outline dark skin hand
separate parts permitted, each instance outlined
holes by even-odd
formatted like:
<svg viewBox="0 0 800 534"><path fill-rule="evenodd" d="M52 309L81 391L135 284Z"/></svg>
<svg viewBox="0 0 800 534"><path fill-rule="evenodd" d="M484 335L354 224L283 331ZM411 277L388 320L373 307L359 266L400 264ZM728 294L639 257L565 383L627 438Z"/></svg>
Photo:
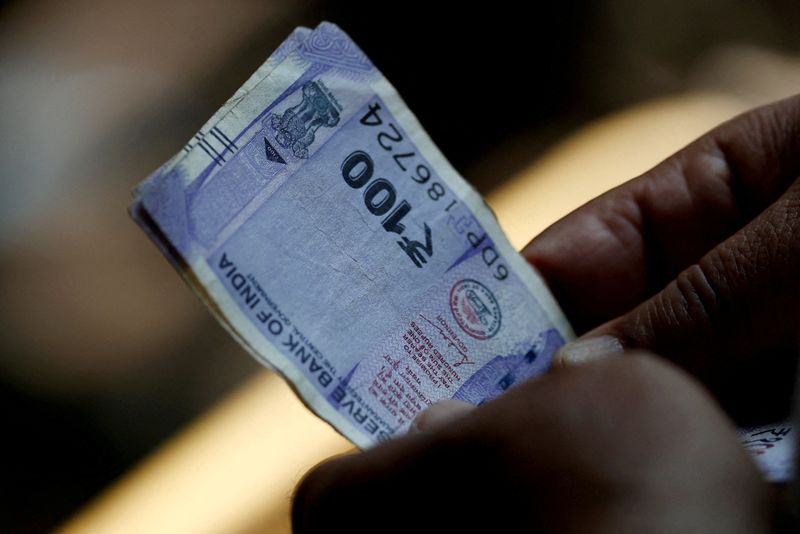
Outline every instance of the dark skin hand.
<svg viewBox="0 0 800 534"><path fill-rule="evenodd" d="M783 416L793 385L800 327L797 303L800 289L800 94L740 116L716 128L648 172L595 199L550 227L524 249L523 254L541 272L578 333L593 329L590 335L611 334L627 347L647 349L668 358L695 374L711 389L728 411L742 424Z"/></svg>
<svg viewBox="0 0 800 534"><path fill-rule="evenodd" d="M800 292L800 96L742 115L710 132L647 173L595 199L549 228L523 251L526 258L542 273L577 331L588 336L613 335L628 349L624 357L610 357L575 366L560 366L459 417L359 454L339 458L314 469L301 484L294 500L293 527L300 533L346 528L351 532L396 531L664 532L764 532L770 528L769 490L736 440L731 421L711 394L737 419L746 421L779 414L790 391L797 351L798 299ZM635 349L648 349L675 363Z"/></svg>

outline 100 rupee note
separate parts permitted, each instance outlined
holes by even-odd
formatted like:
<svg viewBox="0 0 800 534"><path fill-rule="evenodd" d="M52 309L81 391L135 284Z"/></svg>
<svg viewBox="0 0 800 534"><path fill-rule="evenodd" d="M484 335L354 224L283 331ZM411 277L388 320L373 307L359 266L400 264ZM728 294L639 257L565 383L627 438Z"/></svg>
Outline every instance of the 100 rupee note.
<svg viewBox="0 0 800 534"><path fill-rule="evenodd" d="M574 336L570 326L539 275L513 250L484 202L443 157L391 85L346 34L333 24L323 23L315 29L298 28L172 159L136 188L131 213L225 327L257 360L281 373L309 407L357 445L367 447L404 432L419 412L440 399L453 398L477 404L490 400L518 382L546 370L556 349ZM743 430L741 439L770 480L785 480L791 476L790 425Z"/></svg>
<svg viewBox="0 0 800 534"><path fill-rule="evenodd" d="M455 398L478 404L496 396L516 382L545 370L554 351L572 336L571 328L540 277L509 244L484 202L443 157L391 85L346 34L333 24L323 23L312 31L298 30L209 122L183 151L136 188L132 214L186 278L225 326L258 360L282 373L309 407L362 448L404 432L419 412L438 399Z"/></svg>
<svg viewBox="0 0 800 534"><path fill-rule="evenodd" d="M443 157L391 85L346 34L333 24L323 23L315 29L297 28L182 149L135 190L131 214L230 333L260 362L282 374L309 407L357 445L367 447L405 431L415 416L435 401L452 397L476 404L490 400L522 380L546 370L556 349L574 336L568 322L537 273L512 249L486 205ZM740 439L769 481L784 481L793 478L795 439L791 423L741 430Z"/></svg>

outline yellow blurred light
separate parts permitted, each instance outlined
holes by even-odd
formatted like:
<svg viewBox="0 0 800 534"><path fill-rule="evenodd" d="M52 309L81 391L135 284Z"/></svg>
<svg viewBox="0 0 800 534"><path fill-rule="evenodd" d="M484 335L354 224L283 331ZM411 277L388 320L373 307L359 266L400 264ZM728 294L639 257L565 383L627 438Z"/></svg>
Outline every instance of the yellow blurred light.
<svg viewBox="0 0 800 534"><path fill-rule="evenodd" d="M305 471L326 457L352 449L352 445L304 407L287 385L276 375L264 371L150 457L62 528L64 533L206 533L263 531L264 525L275 524L275 531L288 531L288 508L292 489Z"/></svg>
<svg viewBox="0 0 800 534"><path fill-rule="evenodd" d="M548 226L576 208L602 193L646 171L716 125L745 110L747 106L742 100L720 94L688 94L648 102L598 120L579 130L550 150L536 162L513 177L487 199L494 210L502 227L515 247L520 249Z"/></svg>

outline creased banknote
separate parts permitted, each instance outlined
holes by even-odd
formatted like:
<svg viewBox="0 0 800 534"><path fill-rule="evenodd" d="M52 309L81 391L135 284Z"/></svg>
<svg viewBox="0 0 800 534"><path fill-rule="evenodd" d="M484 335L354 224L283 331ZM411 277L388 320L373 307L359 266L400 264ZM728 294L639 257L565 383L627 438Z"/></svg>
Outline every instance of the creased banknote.
<svg viewBox="0 0 800 534"><path fill-rule="evenodd" d="M310 408L358 446L367 447L405 432L416 415L432 403L449 397L477 404L490 400L518 382L546 370L556 349L573 337L572 329L539 275L511 247L485 203L444 158L391 85L346 34L332 23L322 23L315 29L297 28L179 153L135 189L131 213L232 335L261 362L281 373ZM758 443L765 435L742 434L750 449L769 451ZM773 480L787 476L773 469ZM780 429L782 439L790 430Z"/></svg>
<svg viewBox="0 0 800 534"><path fill-rule="evenodd" d="M477 404L496 396L519 381L546 369L554 351L573 335L569 325L539 276L511 247L484 202L443 157L390 84L346 34L333 24L323 23L312 31L298 28L268 60L178 154L137 188L131 213L225 325L254 356L286 377L310 408L363 448L405 431L418 412L437 400L453 397Z"/></svg>

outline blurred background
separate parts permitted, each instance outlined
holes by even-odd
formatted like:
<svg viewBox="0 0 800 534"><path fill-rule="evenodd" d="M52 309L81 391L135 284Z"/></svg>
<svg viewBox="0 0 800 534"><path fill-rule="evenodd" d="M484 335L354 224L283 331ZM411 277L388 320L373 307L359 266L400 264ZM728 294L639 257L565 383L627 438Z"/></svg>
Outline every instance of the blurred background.
<svg viewBox="0 0 800 534"><path fill-rule="evenodd" d="M150 510L163 527L172 515L227 513L191 531L280 531L289 528L286 513L291 487L306 468L349 445L298 405L280 381L272 378L226 335L126 214L131 188L173 154L263 61L294 27L331 20L348 32L393 83L453 165L488 198L517 247L582 201L644 170L705 129L744 109L800 91L800 3L793 0L564 0L531 4L496 1L487 6L437 10L428 2L412 0L379 8L372 1L207 0L21 0L0 2L0 408L4 451L0 456L0 532L48 532L93 502L71 525L76 530L104 531L91 521L103 514L113 532L129 530L123 504L135 487L150 498L133 507L140 520ZM183 464L182 491L207 490L206 500L180 505L173 468ZM296 462L275 482L270 461L279 463L290 448ZM154 487L163 492L162 509L153 500ZM240 460L240 472L223 462ZM221 478L205 477L216 468Z"/></svg>

